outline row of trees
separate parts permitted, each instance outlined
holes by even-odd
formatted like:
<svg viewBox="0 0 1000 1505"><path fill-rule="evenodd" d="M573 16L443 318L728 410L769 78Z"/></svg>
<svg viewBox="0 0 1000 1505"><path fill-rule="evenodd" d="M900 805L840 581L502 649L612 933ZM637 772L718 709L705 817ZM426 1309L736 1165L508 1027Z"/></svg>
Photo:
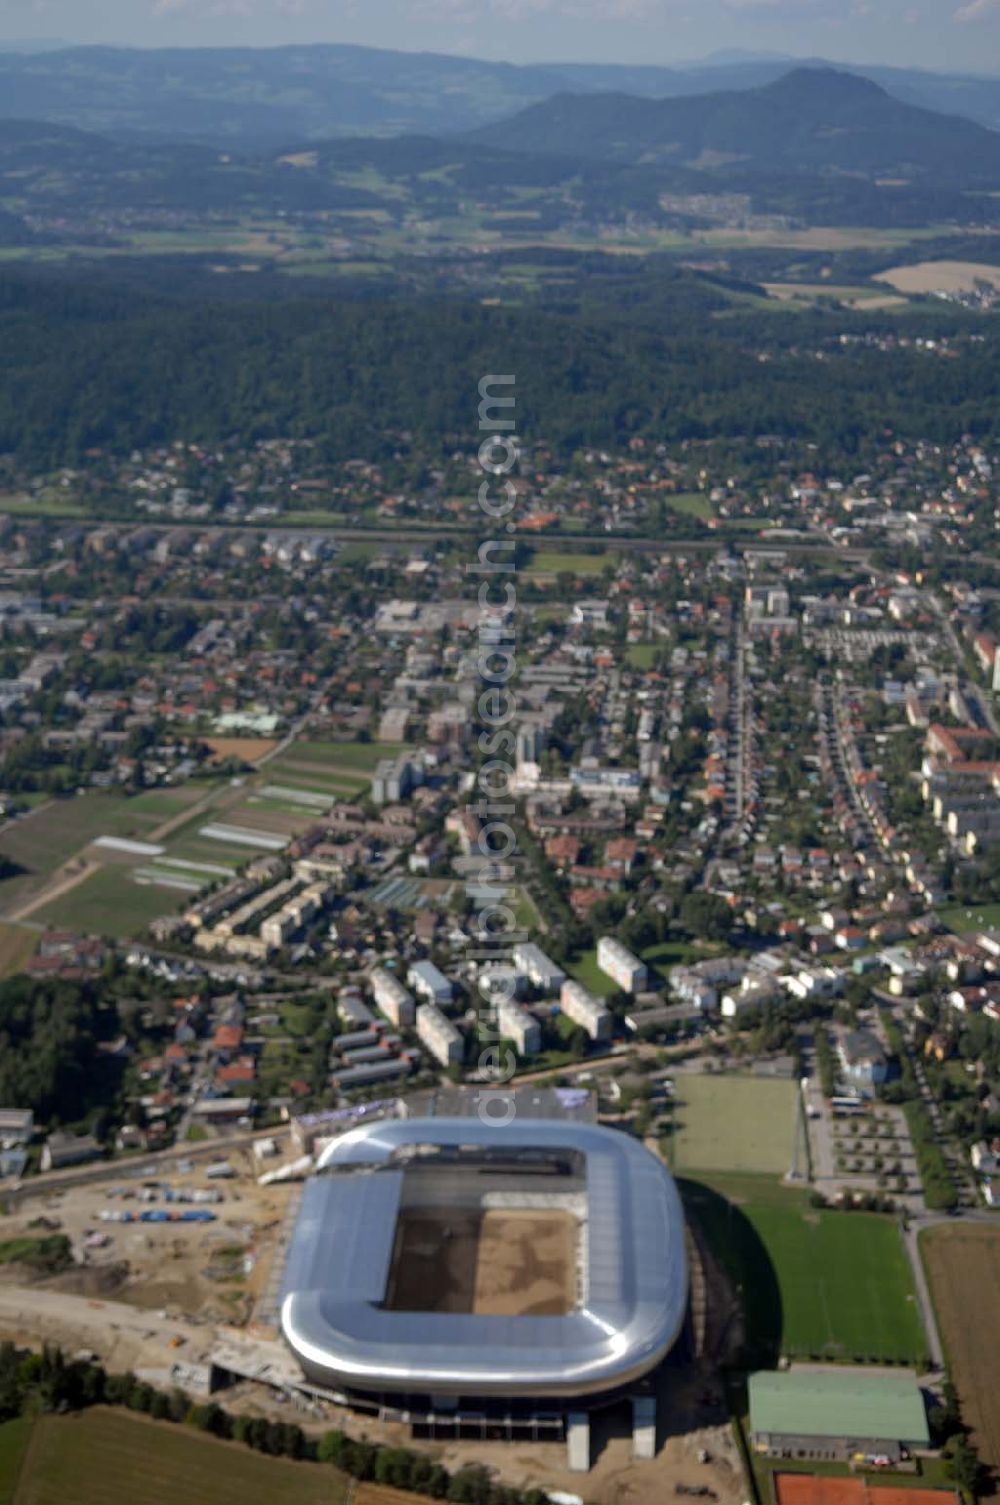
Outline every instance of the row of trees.
<svg viewBox="0 0 1000 1505"><path fill-rule="evenodd" d="M950 1211L958 1204L958 1193L944 1154L938 1142L934 1126L923 1100L912 1062L901 1033L894 1021L886 1019L884 1024L887 1041L900 1064L900 1079L882 1092L887 1099L895 1097L902 1101L926 1204L931 1209Z"/></svg>

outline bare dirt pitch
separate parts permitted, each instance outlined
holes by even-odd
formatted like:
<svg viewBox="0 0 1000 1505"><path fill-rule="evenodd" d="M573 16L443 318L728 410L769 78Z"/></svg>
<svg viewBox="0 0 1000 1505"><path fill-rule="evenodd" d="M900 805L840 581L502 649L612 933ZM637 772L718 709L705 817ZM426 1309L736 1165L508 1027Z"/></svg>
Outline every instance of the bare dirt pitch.
<svg viewBox="0 0 1000 1505"><path fill-rule="evenodd" d="M579 1225L569 1212L522 1210L485 1211L414 1208L403 1212L398 1219L395 1248L385 1306L393 1310L475 1313L485 1315L565 1315L576 1307L576 1253Z"/></svg>
<svg viewBox="0 0 1000 1505"><path fill-rule="evenodd" d="M213 760L220 761L233 758L249 763L255 763L278 747L277 739L246 737L218 737L204 739L213 754Z"/></svg>

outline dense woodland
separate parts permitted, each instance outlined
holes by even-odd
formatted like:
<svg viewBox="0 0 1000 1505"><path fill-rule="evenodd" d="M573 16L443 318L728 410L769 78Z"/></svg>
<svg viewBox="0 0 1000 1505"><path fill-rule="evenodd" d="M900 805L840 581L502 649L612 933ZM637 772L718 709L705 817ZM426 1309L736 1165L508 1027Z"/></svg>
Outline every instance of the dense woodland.
<svg viewBox="0 0 1000 1505"><path fill-rule="evenodd" d="M404 434L431 447L469 444L480 376L489 371L516 373L522 437L545 440L565 454L583 445L621 445L637 434L668 443L687 438L776 435L814 442L828 464L863 453L866 443L890 431L943 442L994 433L1000 390L997 332L960 313L885 317L882 328L893 348L841 343L842 332L880 333L877 319L836 312L791 317L740 309L721 288L690 273L571 290L560 305L485 307L478 302L424 296L376 303L329 297L291 297L279 287L271 298L226 302L193 295L180 308L150 289L129 292L18 273L0 276L0 451L37 470L79 460L96 447L120 452L177 439L214 442L230 437L308 436L318 438L330 459L391 455ZM897 342L898 335L941 331L982 332L947 360Z"/></svg>
<svg viewBox="0 0 1000 1505"><path fill-rule="evenodd" d="M98 983L84 985L60 981L40 981L21 974L0 984L0 1102L33 1109L40 1122L76 1124L87 1112L103 1107L114 1089L115 1060L99 1051L99 1042L113 1030L117 1017L115 1010L102 1005Z"/></svg>

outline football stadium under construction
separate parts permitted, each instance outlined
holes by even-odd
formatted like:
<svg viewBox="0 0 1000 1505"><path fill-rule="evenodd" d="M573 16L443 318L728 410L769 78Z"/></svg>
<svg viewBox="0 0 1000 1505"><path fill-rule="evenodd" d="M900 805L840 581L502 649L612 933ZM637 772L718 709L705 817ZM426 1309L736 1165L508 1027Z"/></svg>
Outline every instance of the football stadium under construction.
<svg viewBox="0 0 1000 1505"><path fill-rule="evenodd" d="M316 1160L316 1172L305 1183L284 1267L280 1305L282 1333L307 1382L359 1409L397 1415L415 1427L461 1434L466 1424L502 1417L511 1435L567 1435L571 1457L588 1449L590 1410L632 1395L636 1452L644 1452L656 1434L653 1389L642 1382L677 1344L688 1310L688 1273L682 1209L672 1178L659 1160L625 1134L586 1123L517 1117L501 1126L472 1117L429 1117L366 1122L331 1141Z"/></svg>

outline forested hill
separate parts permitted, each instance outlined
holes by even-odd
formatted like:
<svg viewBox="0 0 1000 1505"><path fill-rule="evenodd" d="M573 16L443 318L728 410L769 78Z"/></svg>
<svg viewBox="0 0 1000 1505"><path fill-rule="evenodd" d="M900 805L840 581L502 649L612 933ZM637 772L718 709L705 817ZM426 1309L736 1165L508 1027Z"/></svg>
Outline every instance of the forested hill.
<svg viewBox="0 0 1000 1505"><path fill-rule="evenodd" d="M639 433L666 442L697 436L777 434L817 441L824 454L852 453L890 430L942 441L994 432L1000 407L998 334L963 344L958 359L942 360L894 343L904 324L887 320L891 349L841 342L853 319L845 313L797 319L791 347L785 323L769 315L743 315L691 275L649 304L649 318L583 301L553 313L537 307L499 308L426 298L397 303L356 303L311 299L221 304L194 299L183 304L7 274L0 279L0 450L42 470L98 447L119 451L180 438L205 441L285 435L316 436L331 456L378 456L393 450L401 430L432 446L468 442L479 378L491 370L517 373L521 431L528 440L542 436L564 452L583 444L616 445ZM706 305L720 304L719 317L706 317ZM856 329L872 332L871 314Z"/></svg>
<svg viewBox="0 0 1000 1505"><path fill-rule="evenodd" d="M528 108L501 126L477 134L498 145L535 154L571 155L636 164L667 163L707 169L741 163L759 171L861 173L873 178L895 173L995 185L1000 179L1000 134L970 121L901 103L873 82L837 70L804 68L760 88L677 99L651 100L620 94L589 96L563 94Z"/></svg>

